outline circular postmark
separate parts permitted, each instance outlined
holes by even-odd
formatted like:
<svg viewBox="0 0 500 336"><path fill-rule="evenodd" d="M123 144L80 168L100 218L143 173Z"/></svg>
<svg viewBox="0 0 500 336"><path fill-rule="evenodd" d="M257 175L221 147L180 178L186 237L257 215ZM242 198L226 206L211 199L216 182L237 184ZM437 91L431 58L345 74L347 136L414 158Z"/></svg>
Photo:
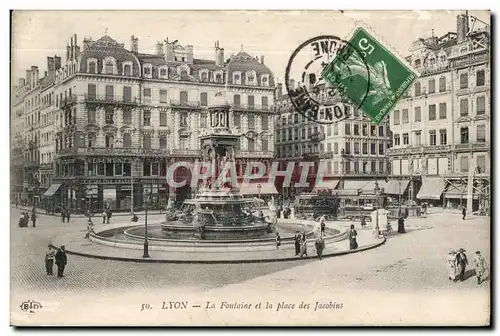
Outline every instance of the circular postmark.
<svg viewBox="0 0 500 336"><path fill-rule="evenodd" d="M346 105L350 105L344 94L346 88L344 83L328 81L323 78L323 71L335 58L339 53L343 52L338 61L344 71L351 72L350 65L346 60L353 54L362 61L363 70L369 75L370 71L360 52L353 46L349 42L332 35L322 35L310 39L304 42L294 51L289 60L286 68L285 77L286 89L290 100L295 109L307 119L322 124L330 124L346 118L351 114ZM365 88L356 88L364 92L365 98L369 91L369 79ZM364 100L364 96L360 103L355 108L360 108Z"/></svg>

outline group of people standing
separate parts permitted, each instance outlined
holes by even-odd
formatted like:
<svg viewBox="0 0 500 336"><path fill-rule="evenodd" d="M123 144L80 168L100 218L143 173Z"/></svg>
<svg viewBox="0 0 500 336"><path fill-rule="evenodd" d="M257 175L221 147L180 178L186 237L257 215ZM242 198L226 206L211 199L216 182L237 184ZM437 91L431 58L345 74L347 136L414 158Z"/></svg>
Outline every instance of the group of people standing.
<svg viewBox="0 0 500 336"><path fill-rule="evenodd" d="M45 263L46 271L47 275L53 275L53 268L54 262L57 266L57 277L60 278L64 276L64 270L66 266L67 262L67 255L65 250L65 246L63 245L59 248L54 247L53 245L49 244L48 249L45 256Z"/></svg>
<svg viewBox="0 0 500 336"><path fill-rule="evenodd" d="M301 232L297 230L295 233L294 238L295 252L295 256L300 255L300 257L307 256L307 241L305 232Z"/></svg>
<svg viewBox="0 0 500 336"><path fill-rule="evenodd" d="M22 212L18 223L19 227L28 227L29 220L31 219L32 225L32 227L36 227L36 223L37 217L35 208L33 208L31 212L31 217L30 214L27 212Z"/></svg>
<svg viewBox="0 0 500 336"><path fill-rule="evenodd" d="M461 248L457 251L453 250L450 250L448 255L447 264L449 272L448 278L454 282L460 281L461 282L465 280L465 274L468 263L469 264L465 249ZM485 279L485 274L487 270L486 262L480 251L476 251L473 261L475 272L477 279L477 284L480 285Z"/></svg>
<svg viewBox="0 0 500 336"><path fill-rule="evenodd" d="M109 207L105 209L102 214L102 224L108 224L110 223L110 219L112 215L111 209Z"/></svg>
<svg viewBox="0 0 500 336"><path fill-rule="evenodd" d="M61 207L61 217L62 223L69 223L71 216L71 212L70 210L65 208L66 207Z"/></svg>

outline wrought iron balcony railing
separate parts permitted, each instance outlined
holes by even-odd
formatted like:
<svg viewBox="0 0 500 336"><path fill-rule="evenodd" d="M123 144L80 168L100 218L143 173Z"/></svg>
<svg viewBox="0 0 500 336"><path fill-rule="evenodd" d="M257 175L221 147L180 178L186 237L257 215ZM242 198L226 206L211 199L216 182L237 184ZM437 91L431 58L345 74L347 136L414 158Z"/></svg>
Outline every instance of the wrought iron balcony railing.
<svg viewBox="0 0 500 336"><path fill-rule="evenodd" d="M110 104L120 104L135 105L140 103L140 99L139 98L127 97L115 95L97 95L85 94L84 97L85 102L91 103Z"/></svg>
<svg viewBox="0 0 500 336"><path fill-rule="evenodd" d="M201 103L198 101L187 101L181 100L183 101L177 100L170 100L170 104L172 107L176 107L195 108L199 108L201 107Z"/></svg>

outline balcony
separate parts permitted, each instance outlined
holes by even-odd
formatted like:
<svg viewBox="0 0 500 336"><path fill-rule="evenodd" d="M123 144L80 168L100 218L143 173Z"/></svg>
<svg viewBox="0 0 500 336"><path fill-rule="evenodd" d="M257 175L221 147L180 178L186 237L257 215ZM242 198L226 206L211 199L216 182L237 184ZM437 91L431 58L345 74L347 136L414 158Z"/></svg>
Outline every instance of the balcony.
<svg viewBox="0 0 500 336"><path fill-rule="evenodd" d="M75 95L71 95L66 97L60 102L60 108L63 109L63 108L71 106L77 103L77 96Z"/></svg>
<svg viewBox="0 0 500 336"><path fill-rule="evenodd" d="M31 169L34 168L39 168L40 166L38 162L34 161L29 161L24 163L24 167L27 168Z"/></svg>
<svg viewBox="0 0 500 336"><path fill-rule="evenodd" d="M263 105L258 105L252 104L254 105L244 104L234 104L232 107L233 110L238 111L249 111L256 112L254 111L260 112L264 111L269 112L273 112L273 106Z"/></svg>
<svg viewBox="0 0 500 336"><path fill-rule="evenodd" d="M325 140L326 137L324 133L320 132L315 132L317 133L314 133L310 136L310 140L313 142L319 142Z"/></svg>
<svg viewBox="0 0 500 336"><path fill-rule="evenodd" d="M170 156L173 157L200 157L201 155L201 150L191 149L174 149L170 150Z"/></svg>
<svg viewBox="0 0 500 336"><path fill-rule="evenodd" d="M238 158L274 158L274 152L268 151L239 151L234 155Z"/></svg>
<svg viewBox="0 0 500 336"><path fill-rule="evenodd" d="M475 151L490 151L491 148L490 143L485 142L483 143L475 143L459 144L455 145L455 150L460 152Z"/></svg>
<svg viewBox="0 0 500 336"><path fill-rule="evenodd" d="M41 164L40 166L40 170L52 170L53 168L53 164L51 163L47 163L45 164Z"/></svg>
<svg viewBox="0 0 500 336"><path fill-rule="evenodd" d="M333 152L331 151L328 152L320 153L319 158L322 159L329 159L333 158Z"/></svg>
<svg viewBox="0 0 500 336"><path fill-rule="evenodd" d="M437 74L444 72L445 72L451 69L451 67L449 64L443 65L437 65L436 63L436 65L418 69L420 72L421 77L424 76L428 75Z"/></svg>
<svg viewBox="0 0 500 336"><path fill-rule="evenodd" d="M98 104L102 104L125 105L136 105L140 103L140 99L138 98L133 98L125 99L123 96L107 95L102 96L98 95L93 95L85 94L84 99L86 103Z"/></svg>
<svg viewBox="0 0 500 336"><path fill-rule="evenodd" d="M201 103L198 101L184 101L174 100L170 100L170 106L174 107L185 108L201 108Z"/></svg>
<svg viewBox="0 0 500 336"><path fill-rule="evenodd" d="M133 148L108 148L97 147L93 148L82 148L78 150L78 153L84 151L85 155L98 155L121 156L125 155L140 156L148 156L165 157L169 155L169 150L165 149L155 149Z"/></svg>

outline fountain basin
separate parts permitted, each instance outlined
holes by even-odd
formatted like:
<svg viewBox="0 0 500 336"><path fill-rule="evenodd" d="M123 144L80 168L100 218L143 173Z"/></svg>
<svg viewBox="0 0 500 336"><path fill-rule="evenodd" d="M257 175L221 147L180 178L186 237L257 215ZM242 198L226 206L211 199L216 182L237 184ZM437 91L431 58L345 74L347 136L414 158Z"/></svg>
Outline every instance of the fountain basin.
<svg viewBox="0 0 500 336"><path fill-rule="evenodd" d="M203 230L204 234L204 240L239 240L256 238L266 236L268 228L268 223L254 223L254 224L239 226L204 226ZM162 231L166 238L186 238L195 236L196 230L192 225L184 225L175 223L161 224Z"/></svg>

